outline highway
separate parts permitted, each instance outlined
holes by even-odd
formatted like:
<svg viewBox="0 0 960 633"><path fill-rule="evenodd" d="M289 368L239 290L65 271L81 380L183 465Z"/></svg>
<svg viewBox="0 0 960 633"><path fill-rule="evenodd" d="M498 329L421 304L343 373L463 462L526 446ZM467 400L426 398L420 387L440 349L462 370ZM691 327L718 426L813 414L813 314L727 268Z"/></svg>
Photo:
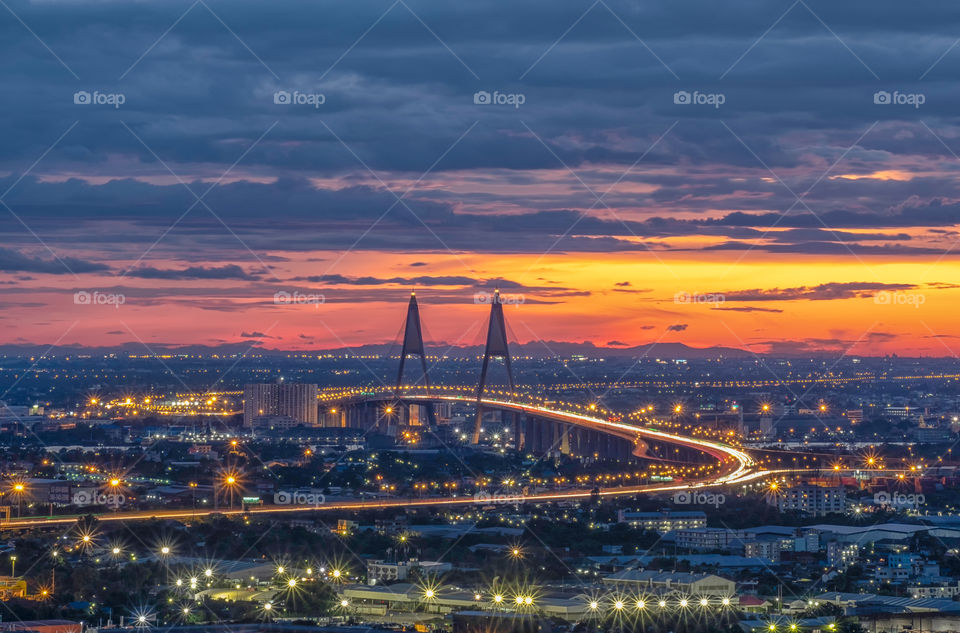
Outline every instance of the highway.
<svg viewBox="0 0 960 633"><path fill-rule="evenodd" d="M680 483L656 484L600 489L599 495L611 497L685 490L695 488L743 483L778 472L757 469L754 460L744 451L714 441L681 436L589 415L553 409L546 407L484 397L482 405L524 413L605 432L627 439L643 438L672 443L696 449L713 456L728 467L722 469L711 479ZM333 501L319 505L257 506L246 509L187 509L107 512L92 515L101 521L139 521L155 519L170 519L187 520L215 515L259 515L302 512L323 512L369 510L397 508L490 505L495 501L483 496L451 496L447 497ZM79 517L72 515L47 517L24 517L0 523L0 529L11 530L51 527L75 523ZM589 498L593 494L592 489L570 490L511 496L509 503L562 501ZM429 398L438 401L457 401L470 400L467 396L437 395Z"/></svg>

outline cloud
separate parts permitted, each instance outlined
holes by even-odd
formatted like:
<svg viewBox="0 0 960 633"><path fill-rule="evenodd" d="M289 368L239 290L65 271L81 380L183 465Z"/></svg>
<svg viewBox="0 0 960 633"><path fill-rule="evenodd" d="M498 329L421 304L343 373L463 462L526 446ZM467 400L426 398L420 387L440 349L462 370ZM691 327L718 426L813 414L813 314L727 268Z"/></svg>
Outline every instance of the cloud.
<svg viewBox="0 0 960 633"><path fill-rule="evenodd" d="M740 306L736 307L730 306L732 307L714 307L710 310L741 312L756 312L779 313L783 313L782 309L765 308L761 307L747 306Z"/></svg>
<svg viewBox="0 0 960 633"><path fill-rule="evenodd" d="M150 267L140 267L128 272L126 276L148 279L183 280L196 279L224 280L228 279L245 280L254 280L259 279L260 275L246 271L238 265L229 264L221 266L192 266L181 270L169 269L161 269Z"/></svg>
<svg viewBox="0 0 960 633"><path fill-rule="evenodd" d="M805 300L809 301L836 300L871 297L881 291L901 291L917 288L915 284L899 283L865 282L831 282L812 286L805 286L786 288L754 289L716 293L723 296L726 302L795 301Z"/></svg>
<svg viewBox="0 0 960 633"><path fill-rule="evenodd" d="M92 272L104 272L109 270L108 266L68 256L59 256L48 258L41 258L27 255L17 250L0 247L0 271L9 272L25 272L61 275L62 274L76 274Z"/></svg>
<svg viewBox="0 0 960 633"><path fill-rule="evenodd" d="M629 345L626 343L621 341L615 340L611 341L608 341L606 344L607 347L626 347Z"/></svg>
<svg viewBox="0 0 960 633"><path fill-rule="evenodd" d="M688 328L688 324L672 324L667 327L667 331L673 331L677 332L684 331Z"/></svg>
<svg viewBox="0 0 960 633"><path fill-rule="evenodd" d="M254 339L270 339L277 338L279 337L271 336L261 332L254 331L252 332L242 332L240 336L241 338Z"/></svg>

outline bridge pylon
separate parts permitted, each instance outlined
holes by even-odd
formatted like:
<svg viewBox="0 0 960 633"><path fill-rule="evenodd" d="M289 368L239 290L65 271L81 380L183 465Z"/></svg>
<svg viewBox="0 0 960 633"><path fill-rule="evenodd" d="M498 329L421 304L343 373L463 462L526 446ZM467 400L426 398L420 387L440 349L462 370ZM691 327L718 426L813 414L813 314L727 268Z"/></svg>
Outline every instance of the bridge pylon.
<svg viewBox="0 0 960 633"><path fill-rule="evenodd" d="M502 303L498 289L494 292L491 302L491 307L485 349L477 392L475 424L472 437L472 444L479 443L483 412L481 402L485 386L490 358L503 358L511 391L516 390L513 377ZM519 443L519 437L515 440Z"/></svg>
<svg viewBox="0 0 960 633"><path fill-rule="evenodd" d="M419 310L415 292L411 292L404 329L404 334L396 385L396 394L399 398L399 391L402 384L405 362L409 356L419 356L424 384L429 392L429 382L424 343L422 333Z"/></svg>
<svg viewBox="0 0 960 633"><path fill-rule="evenodd" d="M415 292L411 292L404 329L404 335L394 397L401 399L400 389L402 385L405 362L409 356L419 356L423 383L428 394L430 393L430 386L418 304ZM432 403L425 406L429 422L432 426L437 421Z"/></svg>

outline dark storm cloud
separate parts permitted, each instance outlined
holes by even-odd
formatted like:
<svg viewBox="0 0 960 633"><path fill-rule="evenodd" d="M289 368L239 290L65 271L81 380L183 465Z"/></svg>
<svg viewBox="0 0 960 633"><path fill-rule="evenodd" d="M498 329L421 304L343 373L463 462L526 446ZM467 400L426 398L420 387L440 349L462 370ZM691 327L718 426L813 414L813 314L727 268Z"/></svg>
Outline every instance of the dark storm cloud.
<svg viewBox="0 0 960 633"><path fill-rule="evenodd" d="M346 249L392 205L394 209L362 240L362 247L385 250L525 252L665 249L662 239L700 234L724 239L715 249L807 254L921 255L936 251L901 232L886 236L874 229L951 226L960 221L960 164L945 146L960 147L954 80L960 56L951 49L960 26L960 8L930 1L878 8L868 1L789 3L736 0L719 9L703 0L656 4L615 0L599 5L534 1L503 8L500 2L320 3L211 0L207 3L13 0L8 4L19 19L0 20L0 51L18 63L1 72L9 99L0 102L0 170L9 203L45 239L117 249L116 234L101 229L107 221L122 226L124 242L151 244L171 226L172 243L160 244L158 253L192 261L254 250ZM376 179L381 177L398 196L428 168L436 178L487 177L491 188L464 187L462 193L424 185L404 198L405 206ZM899 161L926 173L911 180L833 178L841 173L869 174ZM924 93L923 109L873 104L876 90ZM673 103L676 90L724 93L721 109ZM278 90L324 93L323 106L276 105L272 96ZM521 108L472 103L476 90L524 93ZM77 90L124 94L122 107L73 104ZM619 212L609 215L591 190L603 192L643 155L642 161L603 200ZM493 184L531 188L535 193L519 195L497 191ZM146 267L157 278L218 278L176 276L177 271ZM64 259L76 273L103 265ZM224 234L224 223L243 241L209 239ZM18 267L4 269L53 273L52 267ZM133 178L163 179L169 186L148 185ZM23 171L43 155L34 173L20 181ZM801 206L793 196L814 185ZM96 186L68 178L96 176ZM538 186L538 178L553 178L552 187Z"/></svg>
<svg viewBox="0 0 960 633"><path fill-rule="evenodd" d="M248 280L258 279L259 275L251 273L236 265L225 265L217 267L194 266L179 270L173 269L161 269L149 267L141 267L127 272L124 276L137 277L147 279L182 280L195 279L225 279Z"/></svg>
<svg viewBox="0 0 960 633"><path fill-rule="evenodd" d="M379 278L370 276L362 277L350 277L338 274L329 274L327 275L311 276L300 278L294 278L293 281L305 281L335 285L345 285L374 286L388 284L393 284L419 286L468 286L479 285L481 281L463 276L422 276L410 278L397 277L387 278Z"/></svg>
<svg viewBox="0 0 960 633"><path fill-rule="evenodd" d="M0 271L11 272L26 272L52 274L76 274L88 272L103 272L109 270L106 265L101 264L66 256L61 256L46 258L34 257L13 249L0 247Z"/></svg>

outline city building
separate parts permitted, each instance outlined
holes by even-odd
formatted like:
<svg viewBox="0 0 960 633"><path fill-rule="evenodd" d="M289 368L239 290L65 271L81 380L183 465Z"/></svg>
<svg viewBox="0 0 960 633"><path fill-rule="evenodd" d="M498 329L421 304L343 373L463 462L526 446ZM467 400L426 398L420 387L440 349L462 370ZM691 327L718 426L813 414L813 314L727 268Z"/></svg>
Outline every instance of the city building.
<svg viewBox="0 0 960 633"><path fill-rule="evenodd" d="M761 558L776 562L780 560L781 544L780 540L757 540L753 541L743 542L744 556L748 558Z"/></svg>
<svg viewBox="0 0 960 633"><path fill-rule="evenodd" d="M626 589L635 589L652 593L665 594L678 593L684 595L730 597L735 594L736 583L732 580L710 574L705 574L674 572L664 572L652 570L626 570L605 576L602 583Z"/></svg>
<svg viewBox="0 0 960 633"><path fill-rule="evenodd" d="M420 561L416 559L405 561L392 562L381 560L375 560L367 563L367 576L369 584L386 583L408 580L412 571L417 570L421 576L437 576L452 570L452 564L432 561Z"/></svg>
<svg viewBox="0 0 960 633"><path fill-rule="evenodd" d="M631 528L653 531L663 534L677 530L693 528L701 528L706 527L706 514L701 511L681 511L663 510L659 512L629 512L621 510L618 514L618 522L628 524Z"/></svg>
<svg viewBox="0 0 960 633"><path fill-rule="evenodd" d="M960 595L960 581L951 584L947 583L925 586L918 586L908 587L907 590L911 598L919 599L928 598L953 598Z"/></svg>
<svg viewBox="0 0 960 633"><path fill-rule="evenodd" d="M669 534L673 537L678 548L698 550L709 550L726 549L735 541L746 538L746 532L739 530L734 530L719 528L703 527L677 530Z"/></svg>
<svg viewBox="0 0 960 633"><path fill-rule="evenodd" d="M859 554L859 546L855 543L848 543L837 541L832 541L827 544L827 560L828 566L844 569L857 562Z"/></svg>
<svg viewBox="0 0 960 633"><path fill-rule="evenodd" d="M300 424L314 426L318 424L318 405L317 398L318 388L316 384L279 382L263 384L248 384L244 386L244 427L253 429L257 418L266 417L286 416Z"/></svg>
<svg viewBox="0 0 960 633"><path fill-rule="evenodd" d="M777 495L771 495L768 499L768 503L776 506L780 512L798 512L810 516L823 516L834 513L843 513L846 507L846 492L842 486L825 487L806 485L802 485L780 490Z"/></svg>

